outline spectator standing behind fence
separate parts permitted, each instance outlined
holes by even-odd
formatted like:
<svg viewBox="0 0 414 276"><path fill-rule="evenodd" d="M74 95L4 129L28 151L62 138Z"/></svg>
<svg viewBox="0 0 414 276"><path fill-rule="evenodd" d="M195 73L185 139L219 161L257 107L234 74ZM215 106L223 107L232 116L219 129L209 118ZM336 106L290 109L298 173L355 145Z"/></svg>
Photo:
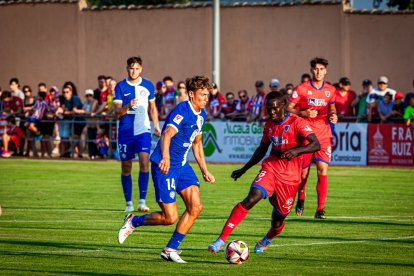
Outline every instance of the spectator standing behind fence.
<svg viewBox="0 0 414 276"><path fill-rule="evenodd" d="M23 130L18 126L16 126L16 121L13 115L6 118L7 125L6 126L6 131L3 133L2 138L3 150L1 156L7 158L12 156L10 151L14 151L13 156L18 156L22 155L25 140L25 136Z"/></svg>
<svg viewBox="0 0 414 276"><path fill-rule="evenodd" d="M94 95L93 98L97 100L99 104L100 104L104 103L101 100L101 93L104 93L107 89L106 78L104 75L100 75L97 77L98 83L98 89L97 87L94 91Z"/></svg>
<svg viewBox="0 0 414 276"><path fill-rule="evenodd" d="M23 107L24 114L27 115L27 112L31 112L33 106L35 102L35 98L32 94L32 90L29 85L25 85L24 87L23 85L23 92L25 96L23 102L24 106ZM27 117L29 117L28 116L24 116Z"/></svg>
<svg viewBox="0 0 414 276"><path fill-rule="evenodd" d="M356 93L350 89L351 85L350 80L346 77L342 77L339 81L339 90L335 91L336 96L335 105L338 117L338 122L347 122L355 120L349 117L354 117L354 110L352 106L352 102L356 99Z"/></svg>
<svg viewBox="0 0 414 276"><path fill-rule="evenodd" d="M71 88L72 94L72 95L77 96L78 96L78 94L77 89L75 85L72 81L68 81L64 83L63 87L67 86Z"/></svg>
<svg viewBox="0 0 414 276"><path fill-rule="evenodd" d="M153 122L155 135L160 136L160 130L157 109L155 104L154 85L148 80L141 77L142 68L142 59L139 57L130 57L127 61L127 68L128 77L116 85L114 102L116 115L118 119L117 134L119 155L120 154L122 174L121 175L121 181L126 204L125 212L130 212L134 210L132 198L132 180L131 176L132 164L132 160L138 153L140 170L138 180L138 184L140 196L138 207L138 211L148 212L149 210L145 203L148 186L149 176L149 154L151 147L151 139L149 114Z"/></svg>
<svg viewBox="0 0 414 276"><path fill-rule="evenodd" d="M390 118L393 114L393 108L394 104L392 100L392 96L391 93L386 93L383 98L379 101L378 106L378 111L380 118L381 123L387 123L391 122L390 119Z"/></svg>
<svg viewBox="0 0 414 276"><path fill-rule="evenodd" d="M161 120L161 117L164 117L164 112L163 101L164 93L166 92L166 88L165 84L161 81L158 81L156 84L155 97L155 101L159 117L159 120Z"/></svg>
<svg viewBox="0 0 414 276"><path fill-rule="evenodd" d="M188 90L187 92L186 86L184 81L180 81L177 85L178 98L178 102L177 104L181 102L186 101L189 99L188 94Z"/></svg>
<svg viewBox="0 0 414 276"><path fill-rule="evenodd" d="M49 106L49 109L51 113L52 114L48 116L52 116L55 121L54 123L53 121L53 127L52 136L54 136L54 147L52 151L53 154L58 154L59 152L60 137L59 134L59 125L57 121L56 122L56 117L55 115L57 111L60 106L59 95L59 91L57 87L56 86L52 86L49 90L49 92L46 97L46 99L45 99Z"/></svg>
<svg viewBox="0 0 414 276"><path fill-rule="evenodd" d="M58 108L57 115L62 114L63 116L63 120L59 126L60 135L61 139L61 150L60 148L61 157L70 158L75 145L71 146L69 137L74 137L72 141L74 144L78 144L78 154L81 154L80 135L85 125L83 124L76 123L80 119L74 120L74 115L82 112L83 105L79 97L72 94L72 85L65 85L62 90L63 96L63 100L60 111ZM74 131L73 136L72 135L72 126ZM73 122L71 121L75 121L75 125Z"/></svg>
<svg viewBox="0 0 414 276"><path fill-rule="evenodd" d="M378 109L378 105L380 100L382 100L386 93L390 93L392 97L392 99L396 92L396 91L388 87L388 78L385 76L380 76L377 83L378 85L379 86L375 88L369 93L367 97L368 111L368 122L378 122L378 120L374 117L379 116Z"/></svg>
<svg viewBox="0 0 414 276"><path fill-rule="evenodd" d="M356 121L359 122L366 122L367 120L367 97L369 93L373 88L371 80L367 79L362 82L362 90L359 95L356 96L356 97L350 105L354 108L354 112L357 117Z"/></svg>
<svg viewBox="0 0 414 276"><path fill-rule="evenodd" d="M414 120L414 95L410 95L408 99L408 102L409 104L405 109L403 117L405 121L407 126L411 126L412 124L412 122L410 121Z"/></svg>
<svg viewBox="0 0 414 276"><path fill-rule="evenodd" d="M227 118L231 119L233 121L246 121L249 114L249 111L250 99L247 94L246 90L243 89L238 91L239 101L237 101L234 112L227 114Z"/></svg>
<svg viewBox="0 0 414 276"><path fill-rule="evenodd" d="M16 96L12 96L12 93L9 91L3 91L1 98L2 98L2 104L3 106L2 115L6 116L15 115L21 115L23 111L23 100L20 98Z"/></svg>
<svg viewBox="0 0 414 276"><path fill-rule="evenodd" d="M86 117L87 134L87 138L88 154L90 159L94 159L99 153L95 140L97 135L98 129L98 123L95 117L98 106L98 101L93 97L94 93L92 89L86 89L84 93L85 93L85 101L83 105L83 113Z"/></svg>
<svg viewBox="0 0 414 276"><path fill-rule="evenodd" d="M404 110L405 110L403 101L404 99L404 94L400 92L396 92L396 93L394 96L394 104L392 110L392 114L390 118L390 120L394 122L395 123L404 123L403 114L404 116Z"/></svg>
<svg viewBox="0 0 414 276"><path fill-rule="evenodd" d="M251 102L250 100L249 114L247 117L247 122L251 122L260 121L262 118L265 112L264 111L264 106L266 94L265 92L264 83L262 80L257 80L255 83L256 94L252 97Z"/></svg>
<svg viewBox="0 0 414 276"><path fill-rule="evenodd" d="M307 73L303 73L305 74L302 74L301 79L301 83L305 83L311 80L311 75Z"/></svg>
<svg viewBox="0 0 414 276"><path fill-rule="evenodd" d="M412 82L413 88L413 90L407 93L406 94L404 100L404 106L407 107L410 105L409 101L412 96L414 96L414 78ZM0 90L1 92L1 87Z"/></svg>
<svg viewBox="0 0 414 276"><path fill-rule="evenodd" d="M210 92L209 97L209 101L208 101L206 110L207 112L207 120L210 121L215 119L219 119L222 108L223 105L226 101L225 97L222 96L218 88L217 84L213 82L212 85L212 89Z"/></svg>
<svg viewBox="0 0 414 276"><path fill-rule="evenodd" d="M230 119L230 117L228 117L228 114L230 114L234 112L236 108L237 102L237 101L233 92L227 92L225 96L226 98L226 102L223 104L220 116L221 119Z"/></svg>
<svg viewBox="0 0 414 276"><path fill-rule="evenodd" d="M20 86L19 81L17 78L12 78L9 82L10 91L12 92L12 96L18 97L23 100L24 100L25 97L23 92L20 90Z"/></svg>
<svg viewBox="0 0 414 276"><path fill-rule="evenodd" d="M164 83L166 87L166 91L164 94L163 100L164 112L163 116L161 116L162 120L165 120L166 117L169 113L175 106L176 105L176 101L175 96L176 98L175 92L174 85L172 77L166 75L163 79L163 83Z"/></svg>

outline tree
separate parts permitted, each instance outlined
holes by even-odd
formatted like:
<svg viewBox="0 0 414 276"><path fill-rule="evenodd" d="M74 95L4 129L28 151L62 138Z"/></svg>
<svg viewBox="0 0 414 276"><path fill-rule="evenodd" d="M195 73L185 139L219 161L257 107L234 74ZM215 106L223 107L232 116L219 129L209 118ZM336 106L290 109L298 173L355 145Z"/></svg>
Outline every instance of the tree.
<svg viewBox="0 0 414 276"><path fill-rule="evenodd" d="M400 10L409 10L414 9L414 0L388 0L388 1L387 5L390 7L397 7L399 11Z"/></svg>

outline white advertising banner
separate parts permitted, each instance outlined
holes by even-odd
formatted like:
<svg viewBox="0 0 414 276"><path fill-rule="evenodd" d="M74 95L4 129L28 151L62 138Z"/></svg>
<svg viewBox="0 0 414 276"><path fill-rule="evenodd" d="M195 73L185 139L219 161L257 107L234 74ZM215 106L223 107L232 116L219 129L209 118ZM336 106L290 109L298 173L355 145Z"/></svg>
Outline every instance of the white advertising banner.
<svg viewBox="0 0 414 276"><path fill-rule="evenodd" d="M216 162L243 163L249 160L260 143L264 124L240 122L206 122L203 131L203 145L206 161ZM367 124L345 123L337 123L335 127L333 150L331 162L335 165L367 165ZM152 144L153 150L159 138L153 136ZM191 150L188 156L188 160L195 160Z"/></svg>
<svg viewBox="0 0 414 276"><path fill-rule="evenodd" d="M368 126L367 124L351 123L337 123L335 127L332 156L331 159L331 164L336 165L367 165L367 138Z"/></svg>

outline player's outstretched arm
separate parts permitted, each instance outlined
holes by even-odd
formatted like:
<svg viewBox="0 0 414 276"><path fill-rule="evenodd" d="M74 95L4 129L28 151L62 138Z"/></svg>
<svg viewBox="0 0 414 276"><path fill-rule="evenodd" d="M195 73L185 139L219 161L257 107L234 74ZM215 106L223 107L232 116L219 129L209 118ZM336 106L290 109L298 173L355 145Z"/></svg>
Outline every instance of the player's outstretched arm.
<svg viewBox="0 0 414 276"><path fill-rule="evenodd" d="M202 144L202 134L199 134L194 140L192 146L193 153L196 160L202 173L203 177L206 182L211 182L211 183L215 182L215 177L208 171L205 159L204 152Z"/></svg>
<svg viewBox="0 0 414 276"><path fill-rule="evenodd" d="M316 152L320 149L320 145L318 140L315 134L314 133L310 134L306 137L307 142L309 140L309 144L305 146L291 149L286 151L282 154L282 158L286 158L290 160L298 156L299 155L306 153Z"/></svg>
<svg viewBox="0 0 414 276"><path fill-rule="evenodd" d="M268 143L261 142L261 143L254 153L250 160L240 169L232 172L231 176L235 181L239 178L249 169L253 166L255 165L263 159L266 154L267 151L270 144L270 142Z"/></svg>

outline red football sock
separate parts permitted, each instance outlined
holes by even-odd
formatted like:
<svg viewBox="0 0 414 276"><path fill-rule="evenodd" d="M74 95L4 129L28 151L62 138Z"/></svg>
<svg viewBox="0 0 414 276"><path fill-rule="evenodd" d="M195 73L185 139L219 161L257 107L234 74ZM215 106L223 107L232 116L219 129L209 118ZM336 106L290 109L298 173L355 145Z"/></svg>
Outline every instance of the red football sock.
<svg viewBox="0 0 414 276"><path fill-rule="evenodd" d="M274 239L275 237L281 233L284 227L285 223L284 220L281 225L277 228L273 228L271 227L266 235L266 238L270 240Z"/></svg>
<svg viewBox="0 0 414 276"><path fill-rule="evenodd" d="M318 175L318 181L316 189L317 190L318 198L318 204L317 211L321 211L325 208L324 207L326 201L328 190L328 176L326 175Z"/></svg>
<svg viewBox="0 0 414 276"><path fill-rule="evenodd" d="M242 206L240 202L233 208L233 209L229 217L224 226L220 236L219 237L222 241L226 242L227 238L231 233L237 226L246 216L249 211Z"/></svg>
<svg viewBox="0 0 414 276"><path fill-rule="evenodd" d="M298 192L298 200L304 200L305 198L305 190L308 178L304 179L303 178L300 184L299 183Z"/></svg>

